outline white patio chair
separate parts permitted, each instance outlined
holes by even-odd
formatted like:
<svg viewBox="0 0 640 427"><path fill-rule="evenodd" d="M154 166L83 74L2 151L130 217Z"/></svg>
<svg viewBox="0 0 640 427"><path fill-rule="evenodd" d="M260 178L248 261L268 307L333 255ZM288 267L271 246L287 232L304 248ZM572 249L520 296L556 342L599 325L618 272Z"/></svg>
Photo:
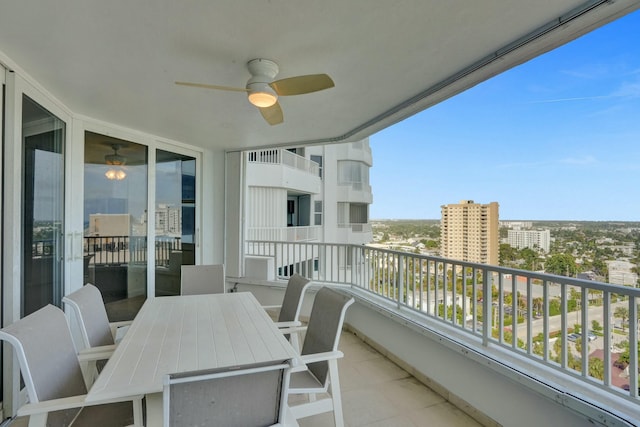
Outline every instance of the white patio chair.
<svg viewBox="0 0 640 427"><path fill-rule="evenodd" d="M123 331L126 326L130 325L132 321L109 322L100 290L92 284L87 284L78 290L66 296L62 300L67 307L71 308L77 321L82 343L75 343L79 354L98 353L103 353L104 359L89 363L88 369L91 370L92 365L96 367L96 373L100 372L106 361L116 347L117 335L124 335L118 331Z"/></svg>
<svg viewBox="0 0 640 427"><path fill-rule="evenodd" d="M285 360L238 367L170 374L164 377L163 395L164 427L205 426L250 427L282 426L289 425L289 419L296 425L295 420L289 416L286 401L290 364Z"/></svg>
<svg viewBox="0 0 640 427"><path fill-rule="evenodd" d="M281 328L287 328L301 325L299 317L305 292L312 282L296 273L289 278L282 303L279 305L271 305L263 306L267 311L279 309L276 325ZM287 334L287 337L290 341L293 347L300 352L299 340L299 336L296 332L295 334Z"/></svg>
<svg viewBox="0 0 640 427"><path fill-rule="evenodd" d="M218 264L214 265L181 265L181 295L196 295L205 294L226 293L224 266L223 264Z"/></svg>
<svg viewBox="0 0 640 427"><path fill-rule="evenodd" d="M66 296L62 299L66 306L70 307L78 320L78 326L81 333L82 344L82 348L95 348L103 346L111 346L121 339L119 329L130 325L132 321L109 322L102 295L99 289L93 285L88 283L78 290Z"/></svg>
<svg viewBox="0 0 640 427"><path fill-rule="evenodd" d="M66 317L62 311L54 306L48 305L43 308L27 316L0 330L0 338L11 344L16 354L27 391L29 402L18 409L17 414L21 416L29 416L29 426L53 427L66 426L116 427L129 425L133 422L135 426L142 426L142 396L137 396L100 402L86 402L87 389L81 372L79 360L75 351Z"/></svg>
<svg viewBox="0 0 640 427"><path fill-rule="evenodd" d="M337 360L345 355L337 349L347 308L354 303L354 299L328 287L324 287L316 294L308 324L306 328L290 328L289 331L293 332L306 329L306 333L301 352L300 361L306 365L307 371L298 371L297 367L291 374L289 394L307 394L310 401L290 406L293 416L297 419L303 418L325 412L333 411L335 426L340 427L344 425ZM328 393L330 397L316 400L317 393Z"/></svg>

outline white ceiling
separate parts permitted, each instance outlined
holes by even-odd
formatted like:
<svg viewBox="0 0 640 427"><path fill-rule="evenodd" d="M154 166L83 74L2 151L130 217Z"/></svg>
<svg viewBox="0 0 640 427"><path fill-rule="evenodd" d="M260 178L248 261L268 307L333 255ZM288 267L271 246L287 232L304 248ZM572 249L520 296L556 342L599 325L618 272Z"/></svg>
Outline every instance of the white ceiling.
<svg viewBox="0 0 640 427"><path fill-rule="evenodd" d="M612 2L569 0L406 0L386 1L364 0L188 0L66 0L48 1L22 0L0 3L0 61L27 74L67 106L72 112L188 144L226 150L263 146L351 140L363 138L487 78L565 42L640 6L640 0L619 0ZM285 119L282 125L269 126L242 93L214 91L174 85L175 80L244 87L249 76L245 63L254 58L269 58L280 64L279 78L305 74L326 73L334 79L335 87L326 91L280 99ZM572 11L600 4L590 12L570 21ZM545 28L552 30L541 34L519 47L521 41Z"/></svg>

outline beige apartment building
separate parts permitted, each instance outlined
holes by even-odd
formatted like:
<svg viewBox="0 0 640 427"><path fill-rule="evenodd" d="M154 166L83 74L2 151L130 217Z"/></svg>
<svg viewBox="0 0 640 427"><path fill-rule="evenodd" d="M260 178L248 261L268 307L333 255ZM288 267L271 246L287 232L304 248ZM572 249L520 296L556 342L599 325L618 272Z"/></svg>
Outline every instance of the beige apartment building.
<svg viewBox="0 0 640 427"><path fill-rule="evenodd" d="M494 265L498 265L499 261L499 206L497 202L492 202L488 204L478 204L471 200L462 200L457 204L441 205L441 256L464 261Z"/></svg>

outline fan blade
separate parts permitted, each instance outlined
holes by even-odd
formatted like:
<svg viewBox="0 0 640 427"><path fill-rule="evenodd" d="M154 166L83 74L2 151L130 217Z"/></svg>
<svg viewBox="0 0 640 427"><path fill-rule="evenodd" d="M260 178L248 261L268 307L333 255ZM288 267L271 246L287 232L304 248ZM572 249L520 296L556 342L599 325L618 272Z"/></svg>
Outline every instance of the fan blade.
<svg viewBox="0 0 640 427"><path fill-rule="evenodd" d="M209 89L221 90L228 91L247 92L247 88L240 88L224 86L206 84L186 82L182 82L176 81L175 84L180 85L194 87Z"/></svg>
<svg viewBox="0 0 640 427"><path fill-rule="evenodd" d="M288 78L283 79L272 82L270 85L279 96L285 96L305 94L331 88L335 86L333 80L326 74L316 74L314 75L307 75Z"/></svg>
<svg viewBox="0 0 640 427"><path fill-rule="evenodd" d="M277 102L270 107L260 108L259 109L264 119L271 125L275 125L279 124L283 122L283 113L279 103Z"/></svg>

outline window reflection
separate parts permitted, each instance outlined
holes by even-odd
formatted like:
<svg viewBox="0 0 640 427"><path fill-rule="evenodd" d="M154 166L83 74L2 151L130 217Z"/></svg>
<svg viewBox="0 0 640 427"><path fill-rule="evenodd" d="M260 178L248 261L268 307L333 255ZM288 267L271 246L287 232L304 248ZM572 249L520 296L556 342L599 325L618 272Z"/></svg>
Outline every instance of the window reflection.
<svg viewBox="0 0 640 427"><path fill-rule="evenodd" d="M196 193L195 189L196 167L195 158L162 150L156 150L156 193L155 228L156 240L155 244L156 264L155 274L156 296L180 294L180 275L181 265L195 265L195 213Z"/></svg>
<svg viewBox="0 0 640 427"><path fill-rule="evenodd" d="M28 97L23 95L22 128L23 139L22 156L23 213L22 236L23 253L22 262L21 316L25 316L48 304L61 305L64 265L64 165L65 123Z"/></svg>
<svg viewBox="0 0 640 427"><path fill-rule="evenodd" d="M110 320L127 320L133 318L146 298L147 280L147 198L148 150L146 146L86 131L85 136L84 204L84 282L96 285L101 291Z"/></svg>

